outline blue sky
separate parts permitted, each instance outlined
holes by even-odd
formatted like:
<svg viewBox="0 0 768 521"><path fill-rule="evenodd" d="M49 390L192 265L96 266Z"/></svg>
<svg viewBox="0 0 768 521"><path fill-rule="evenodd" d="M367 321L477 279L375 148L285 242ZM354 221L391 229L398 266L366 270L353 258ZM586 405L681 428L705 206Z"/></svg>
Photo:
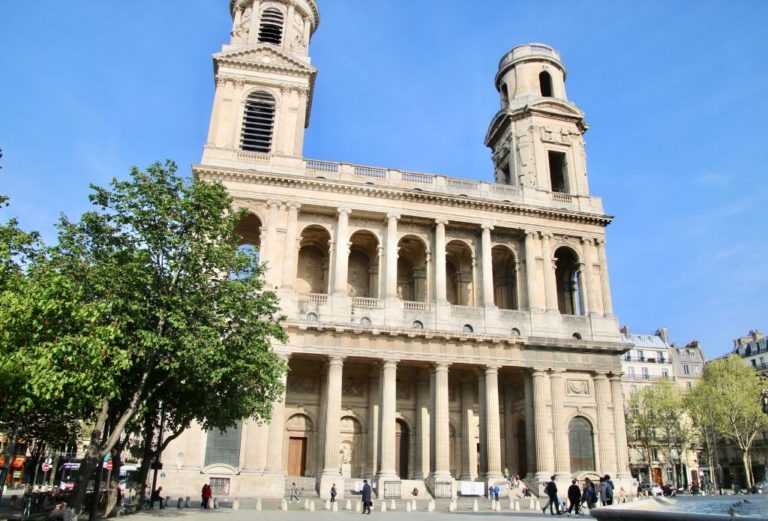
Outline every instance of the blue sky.
<svg viewBox="0 0 768 521"><path fill-rule="evenodd" d="M766 70L768 1L599 1L433 0L319 0L322 20L311 46L312 61L319 69L311 123L304 148L306 157L440 173L457 177L491 180L493 167L482 139L499 100L492 82L500 56L518 43L543 42L558 48L568 70L567 96L584 110L591 128L586 135L591 192L604 198L606 210L617 218L608 229L608 251L615 310L621 322L636 332L651 332L664 325L678 344L699 338L709 358L730 350L732 339L755 328L768 331L768 250L765 207L768 200L768 74ZM0 216L18 215L24 227L41 230L49 242L56 238L52 226L61 211L74 218L87 208L88 183L106 184L112 176L124 176L130 166L173 157L185 173L200 157L207 131L213 90L211 54L219 49L231 30L226 0L132 0L128 2L83 0L4 0L0 8L0 146L3 150L0 192L12 196L12 207Z"/></svg>

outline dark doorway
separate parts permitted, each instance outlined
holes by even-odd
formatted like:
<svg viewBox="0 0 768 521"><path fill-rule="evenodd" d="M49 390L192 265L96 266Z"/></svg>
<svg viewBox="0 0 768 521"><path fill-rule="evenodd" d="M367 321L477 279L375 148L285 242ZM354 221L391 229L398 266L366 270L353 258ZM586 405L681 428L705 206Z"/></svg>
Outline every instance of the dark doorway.
<svg viewBox="0 0 768 521"><path fill-rule="evenodd" d="M526 427L525 420L521 419L518 423L517 440L518 438L518 468L513 472L521 477L526 476L528 471L527 466L527 446Z"/></svg>
<svg viewBox="0 0 768 521"><path fill-rule="evenodd" d="M396 474L402 479L408 479L409 444L409 430L406 424L400 420L396 420L396 452L397 456L396 461Z"/></svg>

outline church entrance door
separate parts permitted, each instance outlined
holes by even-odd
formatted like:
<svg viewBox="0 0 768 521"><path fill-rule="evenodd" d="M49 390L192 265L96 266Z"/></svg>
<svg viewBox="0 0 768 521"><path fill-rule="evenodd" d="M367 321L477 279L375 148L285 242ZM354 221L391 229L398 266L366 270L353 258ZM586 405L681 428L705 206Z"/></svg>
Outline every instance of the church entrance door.
<svg viewBox="0 0 768 521"><path fill-rule="evenodd" d="M289 476L304 476L306 469L307 443L307 437L290 437L289 440L288 463L287 471Z"/></svg>

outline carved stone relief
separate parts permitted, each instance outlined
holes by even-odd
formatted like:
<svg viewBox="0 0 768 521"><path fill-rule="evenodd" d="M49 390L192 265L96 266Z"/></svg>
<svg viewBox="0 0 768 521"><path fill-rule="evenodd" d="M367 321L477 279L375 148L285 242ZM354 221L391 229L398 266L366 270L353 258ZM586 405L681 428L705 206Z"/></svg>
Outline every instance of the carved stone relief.
<svg viewBox="0 0 768 521"><path fill-rule="evenodd" d="M343 383L342 389L342 393L344 396L355 397L363 397L363 385L358 381L350 380Z"/></svg>
<svg viewBox="0 0 768 521"><path fill-rule="evenodd" d="M316 383L315 379L307 378L296 377L294 378L289 378L287 385L288 392L289 391L301 394L316 394Z"/></svg>
<svg viewBox="0 0 768 521"><path fill-rule="evenodd" d="M588 381L584 380L578 380L566 379L566 390L569 395L584 396L589 396L589 386Z"/></svg>
<svg viewBox="0 0 768 521"><path fill-rule="evenodd" d="M521 184L536 188L537 184L534 161L534 150L531 135L523 135L518 137L517 142L517 156L519 164L518 170Z"/></svg>
<svg viewBox="0 0 768 521"><path fill-rule="evenodd" d="M407 382L397 382L396 397L397 399L406 400L411 398L411 393L410 384Z"/></svg>

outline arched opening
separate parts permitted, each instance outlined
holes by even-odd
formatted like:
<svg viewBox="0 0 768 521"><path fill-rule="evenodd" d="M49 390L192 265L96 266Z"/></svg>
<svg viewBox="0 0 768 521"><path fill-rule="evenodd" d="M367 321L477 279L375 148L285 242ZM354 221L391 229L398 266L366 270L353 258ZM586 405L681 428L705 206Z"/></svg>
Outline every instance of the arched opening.
<svg viewBox="0 0 768 521"><path fill-rule="evenodd" d="M497 246L492 249L492 259L494 290L494 302L497 307L501 309L506 309L515 310L519 309L517 286L517 262L513 252L509 248L502 246Z"/></svg>
<svg viewBox="0 0 768 521"><path fill-rule="evenodd" d="M396 422L396 474L402 479L408 479L409 444L409 429L404 421L398 419Z"/></svg>
<svg viewBox="0 0 768 521"><path fill-rule="evenodd" d="M362 428L358 420L351 416L346 416L341 418L341 440L340 455L342 476L346 478L359 477L363 475L364 450L363 443L364 438Z"/></svg>
<svg viewBox="0 0 768 521"><path fill-rule="evenodd" d="M502 110L504 110L508 108L509 104L509 99L508 88L506 83L502 83L501 88L501 94Z"/></svg>
<svg viewBox="0 0 768 521"><path fill-rule="evenodd" d="M303 414L295 414L289 418L286 424L286 429L288 433L288 455L286 473L289 476L308 476L310 471L308 467L307 455L311 449L310 445L313 441L313 424L310 418Z"/></svg>
<svg viewBox="0 0 768 521"><path fill-rule="evenodd" d="M427 302L426 249L426 245L420 238L413 236L405 236L398 242L399 252L397 275L397 290L400 297L403 301Z"/></svg>
<svg viewBox="0 0 768 521"><path fill-rule="evenodd" d="M370 231L358 231L349 238L351 243L348 264L347 290L349 297L378 298L379 263L378 250L379 243L377 239Z"/></svg>
<svg viewBox="0 0 768 521"><path fill-rule="evenodd" d="M446 246L446 298L450 304L464 306L474 306L474 294L472 264L472 252L469 246L465 242L455 240L449 242Z"/></svg>
<svg viewBox="0 0 768 521"><path fill-rule="evenodd" d="M254 92L249 95L246 101L244 116L241 132L241 149L245 151L250 151L264 153L270 153L272 144L275 113L275 100L272 95L266 92Z"/></svg>
<svg viewBox="0 0 768 521"><path fill-rule="evenodd" d="M296 287L297 293L326 293L328 286L328 272L330 233L320 226L312 225L302 231L301 244L298 257Z"/></svg>
<svg viewBox="0 0 768 521"><path fill-rule="evenodd" d="M284 20L283 13L279 10L275 8L268 8L263 11L261 18L258 41L261 43L269 43L277 45L281 45Z"/></svg>
<svg viewBox="0 0 768 521"><path fill-rule="evenodd" d="M561 247L556 250L555 255L556 260L555 265L555 272L558 303L558 308L561 314L575 315L579 315L583 314L580 306L581 288L579 287L578 266L578 259L575 253L569 248Z"/></svg>
<svg viewBox="0 0 768 521"><path fill-rule="evenodd" d="M223 431L217 429L209 430L206 437L205 466L216 464L223 464L238 468L240 465L241 425L239 422L236 426Z"/></svg>
<svg viewBox="0 0 768 521"><path fill-rule="evenodd" d="M582 472L595 470L594 446L593 431L591 423L585 417L577 416L570 421L569 426L569 436L571 472L575 474Z"/></svg>
<svg viewBox="0 0 768 521"><path fill-rule="evenodd" d="M553 97L552 79L550 74L546 71L542 71L539 75L540 90L542 97Z"/></svg>
<svg viewBox="0 0 768 521"><path fill-rule="evenodd" d="M527 465L527 449L526 424L525 419L520 419L518 422L517 431L518 447L517 445L518 465L519 469L516 473L521 477L525 477L528 472Z"/></svg>
<svg viewBox="0 0 768 521"><path fill-rule="evenodd" d="M260 242L261 228L262 224L258 217L253 214L247 214L237 225L234 230L237 238L238 249L257 262L260 262ZM229 276L235 278L249 274L247 270L236 273L233 269Z"/></svg>

